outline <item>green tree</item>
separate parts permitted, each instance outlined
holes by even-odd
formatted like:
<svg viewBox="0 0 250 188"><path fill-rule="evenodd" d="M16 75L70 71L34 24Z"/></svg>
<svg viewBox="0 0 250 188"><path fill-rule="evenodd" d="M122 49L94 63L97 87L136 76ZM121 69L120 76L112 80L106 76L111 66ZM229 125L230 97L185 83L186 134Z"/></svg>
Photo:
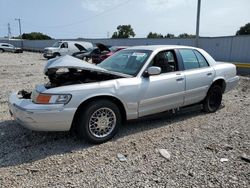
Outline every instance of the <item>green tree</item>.
<svg viewBox="0 0 250 188"><path fill-rule="evenodd" d="M51 37L45 34L38 32L33 32L29 33L24 33L22 34L22 38L28 40L48 40L52 39Z"/></svg>
<svg viewBox="0 0 250 188"><path fill-rule="evenodd" d="M147 36L147 38L163 38L163 35L161 34L150 32Z"/></svg>
<svg viewBox="0 0 250 188"><path fill-rule="evenodd" d="M181 34L177 37L182 38L194 38L195 36L195 35L184 33Z"/></svg>
<svg viewBox="0 0 250 188"><path fill-rule="evenodd" d="M167 38L174 38L175 37L174 34L169 33L164 37Z"/></svg>
<svg viewBox="0 0 250 188"><path fill-rule="evenodd" d="M240 28L236 33L236 35L250 35L250 23L245 24L244 26L240 27Z"/></svg>
<svg viewBox="0 0 250 188"><path fill-rule="evenodd" d="M117 31L113 33L112 38L127 38L134 37L135 35L135 34L132 27L130 26L132 25L120 25L117 27Z"/></svg>

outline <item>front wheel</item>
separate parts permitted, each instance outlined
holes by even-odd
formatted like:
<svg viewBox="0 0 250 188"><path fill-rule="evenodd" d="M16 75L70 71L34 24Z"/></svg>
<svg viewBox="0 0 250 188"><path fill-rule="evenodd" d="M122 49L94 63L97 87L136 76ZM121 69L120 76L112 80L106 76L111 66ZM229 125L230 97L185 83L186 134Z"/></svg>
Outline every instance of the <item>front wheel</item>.
<svg viewBox="0 0 250 188"><path fill-rule="evenodd" d="M59 57L60 57L60 54L58 53L54 53L53 56L54 58Z"/></svg>
<svg viewBox="0 0 250 188"><path fill-rule="evenodd" d="M213 113L214 112L220 107L222 99L222 89L221 87L217 85L213 85L209 90L205 99L203 103L203 108L205 112Z"/></svg>
<svg viewBox="0 0 250 188"><path fill-rule="evenodd" d="M90 103L86 106L80 110L77 122L76 128L78 137L81 139L85 139L90 142L95 144L102 143L112 138L117 132L121 124L121 116L120 111L116 104L108 100L98 100Z"/></svg>
<svg viewBox="0 0 250 188"><path fill-rule="evenodd" d="M2 49L0 49L0 53L3 53L5 51Z"/></svg>

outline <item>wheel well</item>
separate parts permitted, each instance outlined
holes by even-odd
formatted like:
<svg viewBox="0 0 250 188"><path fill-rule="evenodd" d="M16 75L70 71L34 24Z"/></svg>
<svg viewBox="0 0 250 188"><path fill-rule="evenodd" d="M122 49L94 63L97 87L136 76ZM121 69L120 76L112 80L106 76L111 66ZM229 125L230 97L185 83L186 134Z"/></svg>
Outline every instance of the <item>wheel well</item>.
<svg viewBox="0 0 250 188"><path fill-rule="evenodd" d="M58 52L54 52L55 57L57 55L61 56L60 55L60 53Z"/></svg>
<svg viewBox="0 0 250 188"><path fill-rule="evenodd" d="M225 92L226 84L225 80L221 79L217 79L219 80L214 81L212 85L217 85L221 87L222 89L223 94Z"/></svg>
<svg viewBox="0 0 250 188"><path fill-rule="evenodd" d="M79 114L80 110L83 106L87 106L90 103L94 101L95 101L103 99L108 100L116 104L120 111L121 112L122 122L126 121L127 117L126 115L126 111L124 106L122 102L118 99L114 97L110 96L95 96L97 97L93 97L89 99L88 99L80 104L77 109L75 113L71 127L71 129L74 129L77 121L77 118Z"/></svg>

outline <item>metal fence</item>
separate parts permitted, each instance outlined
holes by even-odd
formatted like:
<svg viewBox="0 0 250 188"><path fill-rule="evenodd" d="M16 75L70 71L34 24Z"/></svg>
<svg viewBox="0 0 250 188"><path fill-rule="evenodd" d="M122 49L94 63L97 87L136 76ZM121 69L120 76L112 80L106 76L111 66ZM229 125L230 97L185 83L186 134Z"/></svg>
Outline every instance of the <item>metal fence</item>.
<svg viewBox="0 0 250 188"><path fill-rule="evenodd" d="M218 37L201 37L199 40L199 47L202 48L208 52L218 61L238 62L245 63L250 63L250 35L246 36L240 36ZM195 38L189 39L182 39L178 38L168 39L166 38L160 39L132 38L134 39L81 39L87 41L94 43L102 43L108 45L124 46L145 45L180 45L195 46ZM45 47L52 46L57 40L24 40L23 43L24 49L29 50L42 51ZM0 43L5 42L10 43L16 46L20 46L20 41L10 40L0 40Z"/></svg>

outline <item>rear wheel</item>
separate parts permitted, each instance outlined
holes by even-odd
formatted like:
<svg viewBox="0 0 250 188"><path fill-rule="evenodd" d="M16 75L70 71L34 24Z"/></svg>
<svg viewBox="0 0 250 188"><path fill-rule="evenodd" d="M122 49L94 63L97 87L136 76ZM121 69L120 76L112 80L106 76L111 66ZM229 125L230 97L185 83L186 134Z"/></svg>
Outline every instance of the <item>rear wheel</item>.
<svg viewBox="0 0 250 188"><path fill-rule="evenodd" d="M117 132L121 124L121 116L119 108L112 102L108 100L98 100L90 103L86 106L80 110L77 122L76 128L78 137L81 139L85 139L90 142L93 143L102 143L112 138Z"/></svg>
<svg viewBox="0 0 250 188"><path fill-rule="evenodd" d="M220 107L222 99L222 89L221 87L217 85L213 85L209 90L205 99L203 103L203 108L205 112L213 113L214 112Z"/></svg>
<svg viewBox="0 0 250 188"><path fill-rule="evenodd" d="M3 53L5 51L2 49L0 49L0 53Z"/></svg>

